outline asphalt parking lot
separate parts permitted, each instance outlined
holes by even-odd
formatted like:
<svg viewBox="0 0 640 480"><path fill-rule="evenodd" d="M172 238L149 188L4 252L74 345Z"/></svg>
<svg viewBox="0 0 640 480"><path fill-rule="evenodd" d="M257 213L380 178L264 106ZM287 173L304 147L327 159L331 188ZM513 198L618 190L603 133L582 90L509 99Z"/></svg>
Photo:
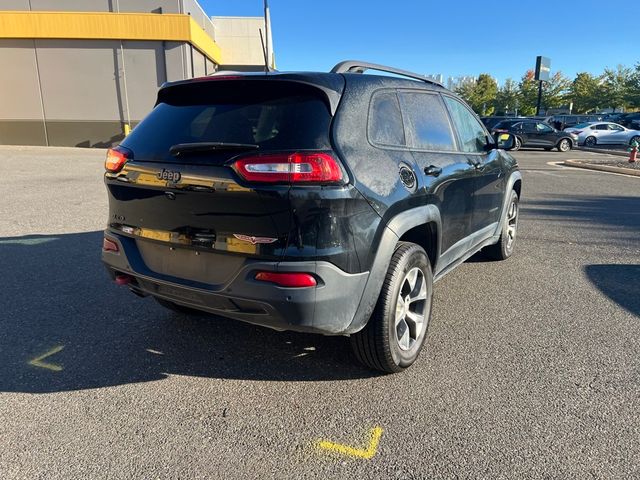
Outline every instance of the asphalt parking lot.
<svg viewBox="0 0 640 480"><path fill-rule="evenodd" d="M0 477L5 478L559 478L639 478L640 470L640 178L567 168L548 163L599 154L517 151L524 179L520 229L514 258L494 264L477 255L436 284L433 317L425 349L415 366L401 374L383 377L354 364L347 339L277 332L218 318L189 318L164 310L150 299L140 299L109 282L99 258L103 227L106 220L106 197L101 177L104 151L60 148L0 147L0 292ZM354 456L317 445L324 440L363 450Z"/></svg>

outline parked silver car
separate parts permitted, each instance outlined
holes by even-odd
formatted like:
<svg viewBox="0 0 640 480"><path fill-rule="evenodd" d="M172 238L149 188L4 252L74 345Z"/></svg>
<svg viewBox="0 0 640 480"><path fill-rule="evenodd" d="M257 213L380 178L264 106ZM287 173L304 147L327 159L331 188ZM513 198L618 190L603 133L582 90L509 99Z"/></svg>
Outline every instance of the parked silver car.
<svg viewBox="0 0 640 480"><path fill-rule="evenodd" d="M640 131L627 128L615 123L607 122L590 122L576 125L573 127L565 129L565 131L578 135L578 145L592 146L606 144L613 144L630 145L634 140L640 143Z"/></svg>

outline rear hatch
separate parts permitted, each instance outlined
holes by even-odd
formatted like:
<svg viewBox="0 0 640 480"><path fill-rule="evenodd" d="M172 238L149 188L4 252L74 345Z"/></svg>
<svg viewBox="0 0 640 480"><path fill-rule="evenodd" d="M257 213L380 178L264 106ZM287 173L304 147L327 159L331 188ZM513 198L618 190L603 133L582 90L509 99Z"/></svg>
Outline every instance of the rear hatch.
<svg viewBox="0 0 640 480"><path fill-rule="evenodd" d="M109 195L110 218L109 225L112 230L133 238L142 259L150 270L165 275L213 284L225 283L249 259L276 261L281 258L288 244L292 225L292 214L289 199L289 177L270 176L262 170L278 164L265 159L286 157L298 152L327 152L331 150L330 140L331 106L322 90L311 85L285 80L272 80L265 78L213 78L171 85L160 90L155 108L110 155L124 158L122 166L106 172L105 181ZM237 166L247 158L259 158L252 177L241 173Z"/></svg>

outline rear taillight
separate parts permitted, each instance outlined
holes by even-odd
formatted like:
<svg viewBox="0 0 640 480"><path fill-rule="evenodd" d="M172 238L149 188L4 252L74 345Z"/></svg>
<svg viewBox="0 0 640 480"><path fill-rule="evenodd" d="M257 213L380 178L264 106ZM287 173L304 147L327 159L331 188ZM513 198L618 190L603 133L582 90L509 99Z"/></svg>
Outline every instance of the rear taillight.
<svg viewBox="0 0 640 480"><path fill-rule="evenodd" d="M569 132L569 133L577 135L581 134L583 132L580 130L573 130Z"/></svg>
<svg viewBox="0 0 640 480"><path fill-rule="evenodd" d="M287 273L279 272L258 272L255 277L256 280L261 281L270 282L282 287L295 288L313 287L317 285L317 282L314 276L308 273L291 272Z"/></svg>
<svg viewBox="0 0 640 480"><path fill-rule="evenodd" d="M103 239L103 248L102 246L103 251L108 252L112 252L117 253L119 252L119 248L117 243L105 237Z"/></svg>
<svg viewBox="0 0 640 480"><path fill-rule="evenodd" d="M234 170L243 178L250 182L283 183L334 183L342 180L342 171L338 163L330 154L321 152L297 152L295 153L269 154L246 157L236 160L233 165Z"/></svg>
<svg viewBox="0 0 640 480"><path fill-rule="evenodd" d="M131 159L131 151L121 146L117 146L108 150L105 162L105 168L108 172L115 173L119 172L121 170L128 159Z"/></svg>

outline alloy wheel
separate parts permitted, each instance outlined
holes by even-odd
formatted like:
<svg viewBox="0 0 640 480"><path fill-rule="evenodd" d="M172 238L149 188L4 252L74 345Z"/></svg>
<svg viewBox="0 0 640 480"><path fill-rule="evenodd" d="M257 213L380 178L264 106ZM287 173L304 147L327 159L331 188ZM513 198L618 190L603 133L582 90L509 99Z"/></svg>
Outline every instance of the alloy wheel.
<svg viewBox="0 0 640 480"><path fill-rule="evenodd" d="M515 240L517 232L518 210L518 205L516 201L513 201L510 205L507 214L507 227L506 231L507 239L507 243L506 247L509 252L512 250Z"/></svg>
<svg viewBox="0 0 640 480"><path fill-rule="evenodd" d="M410 269L403 279L396 304L395 323L396 340L401 350L407 351L411 349L416 343L424 332L425 328L425 315L427 304L427 287L424 274L420 268L417 267Z"/></svg>

